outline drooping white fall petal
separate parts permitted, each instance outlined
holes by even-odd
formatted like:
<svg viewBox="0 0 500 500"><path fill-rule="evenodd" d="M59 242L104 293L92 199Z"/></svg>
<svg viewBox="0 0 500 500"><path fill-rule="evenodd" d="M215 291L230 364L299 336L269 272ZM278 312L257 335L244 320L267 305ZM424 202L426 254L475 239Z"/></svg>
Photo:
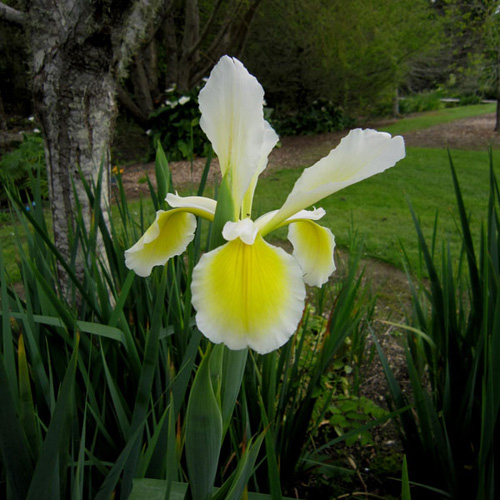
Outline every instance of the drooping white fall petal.
<svg viewBox="0 0 500 500"><path fill-rule="evenodd" d="M293 254L301 266L303 273L303 278L306 284L319 287L326 283L331 275L335 270L334 257L335 239L330 229L321 226L310 220L303 220L289 224L288 238L292 244L294 249Z"/></svg>
<svg viewBox="0 0 500 500"><path fill-rule="evenodd" d="M295 184L284 204L267 224L263 230L264 235L298 212L316 203L320 200L346 187L383 171L393 166L405 156L404 140L400 135L392 138L390 134L369 129L365 130L357 129L350 131L348 135L341 140L340 144L325 157L312 166L305 169Z"/></svg>
<svg viewBox="0 0 500 500"><path fill-rule="evenodd" d="M272 351L284 344L295 331L302 316L305 296L305 287L302 277L302 271L296 260L282 249L270 245L258 236L250 246L237 238L203 256L193 271L192 284L192 303L197 312L196 322L201 332L214 343L223 343L231 349L237 350L249 347L262 354Z"/></svg>
<svg viewBox="0 0 500 500"><path fill-rule="evenodd" d="M128 268L135 271L136 274L142 277L149 276L153 267L159 265L164 265L167 260L184 252L190 242L194 239L196 227L196 217L182 209L174 209L167 211L158 211L154 222L146 231L142 237L130 248L125 251L125 263Z"/></svg>

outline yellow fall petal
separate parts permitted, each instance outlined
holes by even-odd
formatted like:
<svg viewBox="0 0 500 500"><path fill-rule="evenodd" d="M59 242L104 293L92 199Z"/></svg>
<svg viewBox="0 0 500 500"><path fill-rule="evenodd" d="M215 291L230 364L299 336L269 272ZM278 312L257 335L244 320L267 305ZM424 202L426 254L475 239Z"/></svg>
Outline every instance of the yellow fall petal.
<svg viewBox="0 0 500 500"><path fill-rule="evenodd" d="M253 245L247 245L238 238L202 256L193 272L192 287L192 303L197 312L196 321L199 329L214 343L223 343L234 350L250 347L263 355L283 345L295 331L302 315L305 296L305 288L302 277L302 271L296 260L281 249L270 245L258 236Z"/></svg>
<svg viewBox="0 0 500 500"><path fill-rule="evenodd" d="M135 273L142 277L149 276L153 267L159 265L164 265L168 259L174 256L179 255L184 251L190 242L194 239L196 227L196 217L182 209L174 209L167 211L158 211L154 222L147 230L141 238L129 249L125 251L125 263L128 268L135 271Z"/></svg>
<svg viewBox="0 0 500 500"><path fill-rule="evenodd" d="M319 287L328 281L328 279L335 269L334 259L333 254L335 246L335 240L334 236L330 230L315 223L310 220L302 220L300 221L291 223L289 227L288 237L294 248L293 254L302 268L304 282L310 285Z"/></svg>

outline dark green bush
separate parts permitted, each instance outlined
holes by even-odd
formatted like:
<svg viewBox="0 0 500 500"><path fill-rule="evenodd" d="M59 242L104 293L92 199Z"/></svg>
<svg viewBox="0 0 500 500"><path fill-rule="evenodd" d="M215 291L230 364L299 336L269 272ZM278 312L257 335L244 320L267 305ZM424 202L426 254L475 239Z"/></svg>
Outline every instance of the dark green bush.
<svg viewBox="0 0 500 500"><path fill-rule="evenodd" d="M473 94L468 94L470 95L466 95L459 97L459 105L462 106L479 104L481 103L483 98L479 95Z"/></svg>
<svg viewBox="0 0 500 500"><path fill-rule="evenodd" d="M324 99L318 99L311 104L308 108L293 112L271 115L269 121L279 135L285 136L317 134L322 133L343 130L353 125L353 119L347 115L342 108L336 105L331 101Z"/></svg>
<svg viewBox="0 0 500 500"><path fill-rule="evenodd" d="M444 104L440 99L444 96L438 91L434 91L432 92L425 92L408 96L400 100L399 109L401 114L406 114L438 110L443 108Z"/></svg>
<svg viewBox="0 0 500 500"><path fill-rule="evenodd" d="M46 198L48 194L43 140L40 134L24 134L22 143L14 150L3 155L0 161L0 179L3 186L11 186L15 185L22 195L26 196L30 194L30 178L35 174L40 174L41 181L42 197ZM6 194L3 188L0 191L0 201L6 200Z"/></svg>
<svg viewBox="0 0 500 500"><path fill-rule="evenodd" d="M206 157L211 147L206 136L199 126L200 114L198 103L199 87L191 91L183 94L178 92L174 89L169 92L163 106L153 112L150 116L152 127L150 133L152 140L151 156L153 158L159 141L167 154L168 160L173 161L190 159L194 157Z"/></svg>

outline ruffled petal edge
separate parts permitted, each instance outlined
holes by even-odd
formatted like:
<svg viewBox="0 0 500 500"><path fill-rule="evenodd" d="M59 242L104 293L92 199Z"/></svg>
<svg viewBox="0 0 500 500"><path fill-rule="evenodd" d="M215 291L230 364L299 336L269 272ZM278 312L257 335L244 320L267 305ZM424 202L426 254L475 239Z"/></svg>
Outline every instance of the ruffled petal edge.
<svg viewBox="0 0 500 500"><path fill-rule="evenodd" d="M140 239L129 249L125 251L125 263L127 267L132 270L138 275L142 277L149 276L154 266L165 265L169 258L182 254L190 242L194 239L196 227L196 217L182 209L174 209L169 211L158 211L155 220Z"/></svg>
<svg viewBox="0 0 500 500"><path fill-rule="evenodd" d="M193 272L192 285L192 303L196 311L196 321L199 329L208 339L215 343L223 343L231 349L238 350L249 347L262 354L275 350L284 344L295 331L302 316L305 296L305 288L300 267L295 259L283 250L268 244L258 236L253 245L247 245L238 238L202 256Z"/></svg>

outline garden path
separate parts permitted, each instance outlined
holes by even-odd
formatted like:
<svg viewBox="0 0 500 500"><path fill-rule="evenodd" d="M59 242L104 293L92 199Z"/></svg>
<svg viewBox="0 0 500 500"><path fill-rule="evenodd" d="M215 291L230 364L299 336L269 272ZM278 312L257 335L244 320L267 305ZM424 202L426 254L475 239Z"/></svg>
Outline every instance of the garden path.
<svg viewBox="0 0 500 500"><path fill-rule="evenodd" d="M494 147L500 147L500 135L494 131L495 119L494 113L463 119L404 134L406 145L413 147L422 147L482 150L486 149L490 144ZM309 136L283 137L280 141L280 147L275 148L269 158L268 167L263 175L268 175L275 168L297 168L311 165L326 154L340 142L346 131L341 131ZM154 163L130 165L126 167L123 176L123 181L126 192L130 198L150 194L146 183L140 182L147 174L154 183ZM191 184L197 187L205 164L205 159L196 158L191 166L189 161L174 162L170 163L174 185L177 187ZM217 159L212 161L209 175L211 179L216 179L219 173ZM368 124L369 127L379 128L394 122L394 120Z"/></svg>
<svg viewBox="0 0 500 500"><path fill-rule="evenodd" d="M494 113L463 119L404 134L406 145L413 147L422 147L482 150L486 149L490 144L494 147L500 147L500 135L494 131L495 119ZM283 137L280 141L280 147L275 148L269 158L268 167L263 175L268 175L275 168L297 168L311 165L326 154L340 142L346 131L341 131L309 136ZM148 195L149 191L146 183L140 182L147 174L154 183L154 163L130 165L126 167L123 176L123 181L126 192L130 198L137 197L141 194ZM206 161L201 158L196 158L191 166L189 161L174 162L170 163L174 186L198 185ZM216 179L219 173L217 159L212 161L209 175L211 179ZM390 124L391 120L367 125L377 128Z"/></svg>

